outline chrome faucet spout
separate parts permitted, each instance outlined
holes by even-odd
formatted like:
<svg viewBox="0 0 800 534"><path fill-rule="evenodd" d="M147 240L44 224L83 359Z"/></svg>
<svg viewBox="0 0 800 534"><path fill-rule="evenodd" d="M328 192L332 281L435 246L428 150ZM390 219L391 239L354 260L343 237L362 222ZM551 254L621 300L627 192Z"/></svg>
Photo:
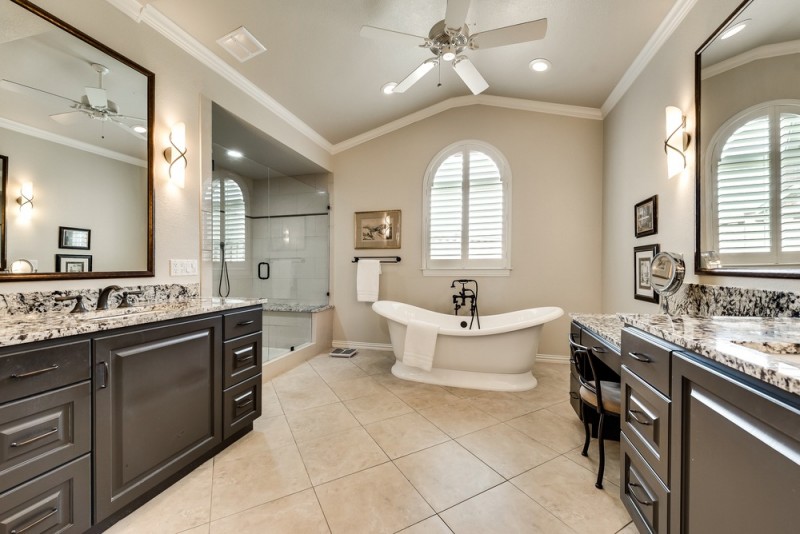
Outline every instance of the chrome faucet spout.
<svg viewBox="0 0 800 534"><path fill-rule="evenodd" d="M108 304L108 299L113 291L120 291L122 287L115 285L111 285L101 289L98 299L96 307L97 310L105 310L109 309Z"/></svg>

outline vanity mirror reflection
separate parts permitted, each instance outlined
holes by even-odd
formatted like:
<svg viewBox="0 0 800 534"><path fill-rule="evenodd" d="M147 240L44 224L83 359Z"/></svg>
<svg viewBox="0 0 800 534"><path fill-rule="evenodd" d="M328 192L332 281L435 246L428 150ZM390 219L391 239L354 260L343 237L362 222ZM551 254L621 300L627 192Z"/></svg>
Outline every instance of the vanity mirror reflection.
<svg viewBox="0 0 800 534"><path fill-rule="evenodd" d="M800 278L800 3L796 0L746 0L696 53L697 209L695 271L701 274Z"/></svg>
<svg viewBox="0 0 800 534"><path fill-rule="evenodd" d="M2 259L0 281L153 276L153 196L152 143L154 74L25 0L0 1L0 152L3 156L3 204L0 239ZM65 246L59 227L79 229L92 236L84 246ZM22 274L11 272L8 265L17 260L27 260L35 272Z"/></svg>

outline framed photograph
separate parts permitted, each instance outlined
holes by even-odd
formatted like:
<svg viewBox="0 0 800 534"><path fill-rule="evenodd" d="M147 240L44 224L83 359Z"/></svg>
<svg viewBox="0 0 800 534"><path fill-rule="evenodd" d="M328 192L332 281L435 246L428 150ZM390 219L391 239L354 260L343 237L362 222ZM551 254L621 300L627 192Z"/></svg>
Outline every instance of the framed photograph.
<svg viewBox="0 0 800 534"><path fill-rule="evenodd" d="M91 232L89 229L85 229L59 226L59 248L66 249L77 249L90 250L90 238Z"/></svg>
<svg viewBox="0 0 800 534"><path fill-rule="evenodd" d="M657 226L658 213L657 206L657 195L655 195L635 205L635 237L637 238L656 234L658 229Z"/></svg>
<svg viewBox="0 0 800 534"><path fill-rule="evenodd" d="M400 249L401 217L401 210L387 210L383 211L355 212L355 249Z"/></svg>
<svg viewBox="0 0 800 534"><path fill-rule="evenodd" d="M92 255L86 255L56 254L56 272L65 273L73 273L92 272Z"/></svg>
<svg viewBox="0 0 800 534"><path fill-rule="evenodd" d="M659 295L652 288L650 275L651 271L650 265L653 258L659 252L660 248L658 244L651 245L639 246L634 248L634 299L655 303L659 303Z"/></svg>

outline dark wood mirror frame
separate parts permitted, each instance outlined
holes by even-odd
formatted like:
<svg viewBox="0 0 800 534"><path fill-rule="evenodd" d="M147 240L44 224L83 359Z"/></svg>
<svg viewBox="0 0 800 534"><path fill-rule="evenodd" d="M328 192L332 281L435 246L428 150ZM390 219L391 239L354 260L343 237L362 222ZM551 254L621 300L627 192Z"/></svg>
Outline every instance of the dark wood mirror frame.
<svg viewBox="0 0 800 534"><path fill-rule="evenodd" d="M702 210L703 206L702 193L703 167L700 162L700 154L698 153L696 159L696 218L695 225L696 235L694 269L696 274L718 276L728 276L795 279L800 277L800 269L791 267L781 268L763 268L755 269L743 267L724 267L713 269L703 268L701 260L702 242ZM730 23L734 19L751 4L757 0L744 0L723 22L719 27L700 47L695 54L695 102L696 118L695 135L692 142L699 153L701 134L701 86L702 54Z"/></svg>
<svg viewBox="0 0 800 534"><path fill-rule="evenodd" d="M4 271L7 267L6 262L6 249L5 245L6 225L6 202L2 201L0 204L0 243L3 243L0 247L0 270ZM7 190L8 178L8 157L6 156L0 155L0 178L0 198L5 198L5 194Z"/></svg>
<svg viewBox="0 0 800 534"><path fill-rule="evenodd" d="M155 75L146 69L27 0L10 0L14 3L78 38L143 75L147 80L147 227L147 256L146 271L121 271L70 273L40 273L20 274L4 273L0 274L0 282L33 281L63 279L94 279L107 278L150 277L154 276L154 174L153 155L154 95ZM3 193L6 189L7 167L8 160L6 158L3 176ZM5 239L2 235L2 268L5 269ZM2 232L5 233L6 227L5 211L3 207L2 216Z"/></svg>

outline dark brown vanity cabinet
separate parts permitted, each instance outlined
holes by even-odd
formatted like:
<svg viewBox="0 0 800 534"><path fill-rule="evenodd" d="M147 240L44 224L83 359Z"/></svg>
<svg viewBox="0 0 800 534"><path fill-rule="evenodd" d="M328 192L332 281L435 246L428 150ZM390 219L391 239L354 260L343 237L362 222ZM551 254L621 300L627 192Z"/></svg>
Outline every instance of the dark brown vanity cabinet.
<svg viewBox="0 0 800 534"><path fill-rule="evenodd" d="M91 526L91 417L90 342L85 339L71 342L45 342L2 349L0 356L0 532L83 532Z"/></svg>
<svg viewBox="0 0 800 534"><path fill-rule="evenodd" d="M261 396L262 312L260 308L228 314L224 317L224 329L223 403L223 439L227 439L252 424L253 420L260 416L262 407Z"/></svg>
<svg viewBox="0 0 800 534"><path fill-rule="evenodd" d="M673 489L671 533L698 534L711 532L788 534L797 532L800 524L800 401L799 397L750 378L716 366L693 354L674 352L673 357L672 387L674 404L674 421L671 439L672 446L671 477Z"/></svg>
<svg viewBox="0 0 800 534"><path fill-rule="evenodd" d="M94 445L95 521L99 522L124 507L221 443L222 437L221 395L222 391L222 317L216 316L130 330L96 337L94 341L95 438Z"/></svg>

